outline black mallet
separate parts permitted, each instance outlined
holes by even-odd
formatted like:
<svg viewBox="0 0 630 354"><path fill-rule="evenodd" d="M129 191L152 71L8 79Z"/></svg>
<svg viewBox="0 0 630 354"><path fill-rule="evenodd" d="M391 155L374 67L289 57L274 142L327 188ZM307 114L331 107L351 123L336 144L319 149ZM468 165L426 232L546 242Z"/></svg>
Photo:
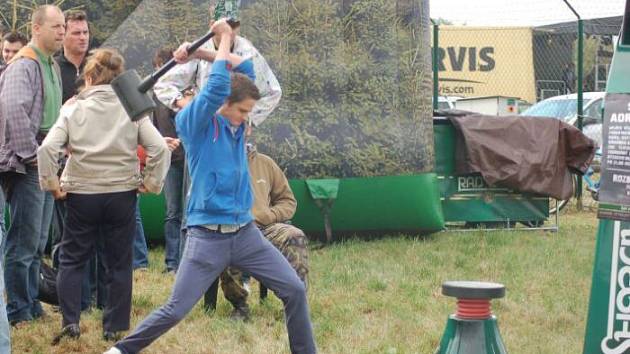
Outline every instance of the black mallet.
<svg viewBox="0 0 630 354"><path fill-rule="evenodd" d="M153 112L156 107L155 103L152 98L147 92L151 89L160 78L177 64L173 58L153 73L141 81L141 78L135 70L128 70L116 77L111 83L112 87L132 121L136 121ZM187 50L189 55L214 36L214 32L209 32L194 42L193 42ZM228 22L233 29L238 22L233 20L228 20Z"/></svg>

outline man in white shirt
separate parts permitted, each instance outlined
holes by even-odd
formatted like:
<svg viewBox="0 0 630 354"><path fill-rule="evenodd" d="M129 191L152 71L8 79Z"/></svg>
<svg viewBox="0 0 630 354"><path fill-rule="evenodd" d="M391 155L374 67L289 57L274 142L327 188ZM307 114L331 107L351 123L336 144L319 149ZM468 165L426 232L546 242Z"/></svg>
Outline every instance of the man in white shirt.
<svg viewBox="0 0 630 354"><path fill-rule="evenodd" d="M246 59L252 59L256 76L255 83L261 95L250 115L251 120L253 125L258 126L271 114L280 101L282 93L280 84L266 61L250 41L238 35L240 28L240 21L238 15L239 0L212 0L209 10L211 18L210 25L220 18L226 17L235 21L234 32L235 36L231 52ZM172 69L161 78L154 87L154 91L158 99L168 107L176 111L185 106L185 100L181 92L192 86L196 87L196 91L200 90L208 80L212 64L213 57L218 48L218 38L214 37L200 48L203 51L208 51L208 60L195 59L184 64L178 65Z"/></svg>

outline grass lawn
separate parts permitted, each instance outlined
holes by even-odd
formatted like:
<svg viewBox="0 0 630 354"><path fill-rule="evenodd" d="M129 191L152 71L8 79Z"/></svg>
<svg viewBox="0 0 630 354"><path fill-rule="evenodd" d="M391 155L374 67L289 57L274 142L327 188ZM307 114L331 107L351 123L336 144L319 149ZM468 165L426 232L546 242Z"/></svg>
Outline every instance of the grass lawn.
<svg viewBox="0 0 630 354"><path fill-rule="evenodd" d="M593 212L567 211L562 215L560 232L444 232L422 237L399 235L369 241L349 240L310 253L311 265L309 299L316 338L321 353L433 353L439 342L447 317L455 309L455 300L441 296L441 283L446 280L486 280L504 283L507 287L507 297L494 302L494 309L505 344L510 353L581 353L588 305L597 221ZM235 323L229 320L230 304L220 297L216 313L204 314L200 302L184 321L149 347L145 353L289 353L281 303L273 294L263 306L257 303L258 286L253 286L254 294L249 301L252 308L252 321L248 323ZM50 342L60 328L60 315L47 306L48 317L12 331L13 353L100 353L109 346L101 338L100 310L83 315L81 324L82 336L78 341L64 340L58 347L51 347ZM166 300L174 278L163 274L163 250L152 250L150 271L135 274L132 322L132 327Z"/></svg>

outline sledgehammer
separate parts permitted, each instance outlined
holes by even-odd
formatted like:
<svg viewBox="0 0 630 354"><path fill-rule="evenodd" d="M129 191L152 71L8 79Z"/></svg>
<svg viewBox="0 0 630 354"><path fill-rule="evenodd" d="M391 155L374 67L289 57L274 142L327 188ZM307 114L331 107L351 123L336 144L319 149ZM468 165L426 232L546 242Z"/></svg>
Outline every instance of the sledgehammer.
<svg viewBox="0 0 630 354"><path fill-rule="evenodd" d="M141 78L135 70L128 70L116 77L111 83L112 87L127 113L132 121L136 121L153 112L156 107L155 103L152 98L147 92L152 88L159 79L177 64L175 60L171 59L156 71L141 81ZM209 32L194 42L193 42L187 50L189 55L214 36L214 32ZM237 22L233 20L228 20L228 23L234 28Z"/></svg>

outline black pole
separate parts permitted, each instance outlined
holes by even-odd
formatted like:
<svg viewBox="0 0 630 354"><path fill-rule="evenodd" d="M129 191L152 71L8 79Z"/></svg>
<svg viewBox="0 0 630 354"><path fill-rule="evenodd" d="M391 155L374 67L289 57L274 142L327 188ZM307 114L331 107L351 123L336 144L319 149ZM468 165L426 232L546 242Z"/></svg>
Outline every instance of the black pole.
<svg viewBox="0 0 630 354"><path fill-rule="evenodd" d="M177 64L174 58L171 59L165 64L156 71L143 80L139 86L138 85L138 90L143 93L147 92L148 90L152 88L159 79ZM208 32L208 33L191 44L187 51L189 55L191 54L214 36L214 32Z"/></svg>
<svg viewBox="0 0 630 354"><path fill-rule="evenodd" d="M577 18L578 23L577 54L577 127L581 132L583 129L583 22L579 14L571 5L567 0L563 0L564 2ZM575 194L577 201L577 206L580 211L582 208L582 178L578 178Z"/></svg>
<svg viewBox="0 0 630 354"><path fill-rule="evenodd" d="M436 110L439 108L439 68L438 64L439 38L439 24L432 19L430 20L433 24L433 36L432 59L433 83L433 109Z"/></svg>

